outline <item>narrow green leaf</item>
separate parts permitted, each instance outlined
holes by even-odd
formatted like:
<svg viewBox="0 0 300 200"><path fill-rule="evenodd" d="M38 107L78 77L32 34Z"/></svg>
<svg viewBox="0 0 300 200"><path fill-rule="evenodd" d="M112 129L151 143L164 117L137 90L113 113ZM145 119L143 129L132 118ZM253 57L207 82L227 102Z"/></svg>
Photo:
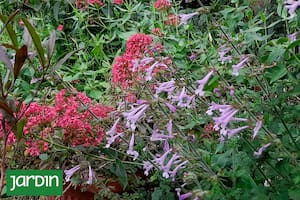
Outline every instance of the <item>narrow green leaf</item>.
<svg viewBox="0 0 300 200"><path fill-rule="evenodd" d="M291 49L300 45L300 39L299 39L295 41L288 46L287 49Z"/></svg>
<svg viewBox="0 0 300 200"><path fill-rule="evenodd" d="M51 72L52 73L59 69L66 61L68 59L75 53L83 49L81 48L82 49L75 50L71 52L70 52L66 55L53 66Z"/></svg>
<svg viewBox="0 0 300 200"><path fill-rule="evenodd" d="M24 64L24 63L28 56L28 52L27 47L28 46L24 45L17 51L16 52L15 58L14 71L14 78L16 79L18 76L22 67Z"/></svg>
<svg viewBox="0 0 300 200"><path fill-rule="evenodd" d="M11 18L12 21L12 17L14 17L15 15L12 16L7 18L6 16L0 14L0 19L4 24L3 30L6 29L11 40L14 47L17 48L18 48L18 43L17 36L14 30L12 25L10 24L9 23ZM2 33L2 29L1 31L0 33Z"/></svg>
<svg viewBox="0 0 300 200"><path fill-rule="evenodd" d="M44 54L44 49L42 47L41 41L34 28L28 20L24 18L22 18L22 20L24 23L24 24L28 30L30 34L34 44L37 50L38 56L42 66L45 67L46 63L46 60Z"/></svg>
<svg viewBox="0 0 300 200"><path fill-rule="evenodd" d="M19 121L16 126L16 137L18 141L22 139L23 137L23 129L27 121L26 119L22 119L24 120Z"/></svg>

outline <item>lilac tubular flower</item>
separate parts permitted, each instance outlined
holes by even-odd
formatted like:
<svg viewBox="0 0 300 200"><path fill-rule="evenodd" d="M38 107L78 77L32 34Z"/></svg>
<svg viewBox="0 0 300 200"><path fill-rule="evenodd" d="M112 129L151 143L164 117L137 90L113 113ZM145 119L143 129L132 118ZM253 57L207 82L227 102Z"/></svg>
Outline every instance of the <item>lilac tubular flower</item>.
<svg viewBox="0 0 300 200"><path fill-rule="evenodd" d="M221 113L221 116L219 117L213 117L213 119L215 122L214 129L216 130L220 130L220 128L225 129L230 121L232 121L233 116L238 112L238 110L233 108L231 109L226 110L226 112Z"/></svg>
<svg viewBox="0 0 300 200"><path fill-rule="evenodd" d="M176 87L175 84L176 82L173 80L170 81L157 84L160 85L154 89L156 89L155 96L154 94L155 98L158 98L158 95L163 92L167 92L168 93L168 97L170 97L172 92L173 92Z"/></svg>
<svg viewBox="0 0 300 200"><path fill-rule="evenodd" d="M154 62L154 58L152 57L146 57L141 60L140 61L136 60L136 59L132 61L133 66L132 70L134 71L132 72L138 71L138 69L141 65L142 66L146 65L152 62L153 60Z"/></svg>
<svg viewBox="0 0 300 200"><path fill-rule="evenodd" d="M167 102L165 102L165 105L168 107L170 111L175 112L177 111L176 107L171 104Z"/></svg>
<svg viewBox="0 0 300 200"><path fill-rule="evenodd" d="M106 132L106 135L113 136L117 133L117 126L120 120L120 118L118 118L115 122L110 130Z"/></svg>
<svg viewBox="0 0 300 200"><path fill-rule="evenodd" d="M144 172L144 173L147 177L149 175L149 171L153 168L154 168L153 164L152 164L148 161L143 161L143 167L145 171Z"/></svg>
<svg viewBox="0 0 300 200"><path fill-rule="evenodd" d="M169 178L170 175L169 175L171 167L178 158L179 158L181 157L176 154L173 154L171 158L166 165L162 167L163 173L163 177L168 178Z"/></svg>
<svg viewBox="0 0 300 200"><path fill-rule="evenodd" d="M88 182L87 180L86 184L91 185L94 178L95 178L95 174L93 170L92 171L91 167L89 163L89 173Z"/></svg>
<svg viewBox="0 0 300 200"><path fill-rule="evenodd" d="M254 156L259 157L260 157L265 150L272 144L270 143L263 145L262 147L258 149L259 150L254 152Z"/></svg>
<svg viewBox="0 0 300 200"><path fill-rule="evenodd" d="M172 124L172 119L170 119L167 125L167 130L169 134L169 135L173 135L172 129L173 123Z"/></svg>
<svg viewBox="0 0 300 200"><path fill-rule="evenodd" d="M221 94L221 89L219 88L214 88L213 92L214 92L217 97L219 97L223 94Z"/></svg>
<svg viewBox="0 0 300 200"><path fill-rule="evenodd" d="M232 65L233 71L233 73L231 73L235 76L238 76L239 74L239 70L244 67L246 62L247 62L249 58L247 57L245 57L245 58L241 60L238 64L234 65Z"/></svg>
<svg viewBox="0 0 300 200"><path fill-rule="evenodd" d="M194 97L195 99L195 96L191 96L186 94L185 89L185 87L183 87L183 88L179 94L172 97L172 101L175 102L177 102L177 106L184 108L184 107L189 108L191 107L191 102L192 104Z"/></svg>
<svg viewBox="0 0 300 200"><path fill-rule="evenodd" d="M204 90L203 92L204 86L205 86L212 75L213 73L213 71L211 71L202 79L197 81L198 85L199 84L197 89L195 90L195 94L200 96L204 96Z"/></svg>
<svg viewBox="0 0 300 200"><path fill-rule="evenodd" d="M225 105L217 104L213 102L212 102L207 111L206 110L206 114L210 115L210 117L213 113L213 111L218 110L221 112L225 112L227 109L231 109L233 107L230 105Z"/></svg>
<svg viewBox="0 0 300 200"><path fill-rule="evenodd" d="M185 168L185 164L189 161L185 161L181 163L174 168L170 174L170 177L172 177L172 180L175 181L175 178L177 173L180 169Z"/></svg>
<svg viewBox="0 0 300 200"><path fill-rule="evenodd" d="M159 165L159 166L163 166L165 161L165 160L171 151L171 149L167 150L169 151L164 152L164 154L162 156L154 158L153 162Z"/></svg>
<svg viewBox="0 0 300 200"><path fill-rule="evenodd" d="M167 135L163 134L163 131L156 129L154 129L151 138L150 136L150 141L162 141L173 138L175 137L172 135Z"/></svg>
<svg viewBox="0 0 300 200"><path fill-rule="evenodd" d="M163 147L164 151L165 152L170 150L170 146L169 145L168 140L165 140L164 145L164 149Z"/></svg>
<svg viewBox="0 0 300 200"><path fill-rule="evenodd" d="M243 126L238 128L227 130L226 129L226 134L228 137L229 138L230 138L243 130L249 128L249 126ZM222 130L221 133L223 136L224 134L225 133L222 134Z"/></svg>
<svg viewBox="0 0 300 200"><path fill-rule="evenodd" d="M193 53L189 56L189 60L192 61L196 59L198 55L197 53Z"/></svg>
<svg viewBox="0 0 300 200"><path fill-rule="evenodd" d="M194 12L194 13L185 14L181 14L179 15L180 19L180 24L182 24L186 25L188 20L192 18L193 16L198 15L198 12Z"/></svg>
<svg viewBox="0 0 300 200"><path fill-rule="evenodd" d="M298 0L287 0L283 3L285 3L285 7L287 8L288 12L289 13L291 18L297 15L296 14L295 12L298 7L300 7L300 1Z"/></svg>
<svg viewBox="0 0 300 200"><path fill-rule="evenodd" d="M289 33L288 37L291 41L292 42L296 41L298 32L294 32L296 33L290 34Z"/></svg>
<svg viewBox="0 0 300 200"><path fill-rule="evenodd" d="M76 166L68 170L64 170L65 176L65 181L68 182L69 182L71 178L74 174L76 172L80 169L80 165L76 165Z"/></svg>
<svg viewBox="0 0 300 200"><path fill-rule="evenodd" d="M256 125L254 129L253 130L253 134L252 139L254 139L257 135L259 130L261 129L262 125L262 120L258 120L256 123Z"/></svg>
<svg viewBox="0 0 300 200"><path fill-rule="evenodd" d="M180 188L176 188L175 190L176 190L178 198L178 200L183 200L187 199L192 196L192 192L189 192L185 194L180 194L181 190Z"/></svg>
<svg viewBox="0 0 300 200"><path fill-rule="evenodd" d="M109 148L112 143L116 141L115 140L119 137L123 136L123 133L118 133L115 135L111 136L108 138L107 139L107 145L106 143L105 148Z"/></svg>
<svg viewBox="0 0 300 200"><path fill-rule="evenodd" d="M130 141L129 146L129 147L126 153L129 155L132 155L133 156L133 160L136 160L139 155L139 154L136 150L135 152L133 148L134 146L134 135L133 133Z"/></svg>
<svg viewBox="0 0 300 200"><path fill-rule="evenodd" d="M145 113L145 112L149 106L148 104L143 104L126 112L123 112L123 116L125 117L127 121L126 125L132 129L134 131L136 127L136 122L140 120Z"/></svg>
<svg viewBox="0 0 300 200"><path fill-rule="evenodd" d="M219 47L218 52L220 59L219 57L219 61L223 64L227 61L229 61L231 64L232 60L232 56L225 56L231 49L232 48L227 48L226 45L223 45Z"/></svg>
<svg viewBox="0 0 300 200"><path fill-rule="evenodd" d="M146 72L146 76L145 80L148 81L152 80L152 75L154 68L158 66L162 66L167 68L167 65L163 63L155 62L152 66L145 70Z"/></svg>

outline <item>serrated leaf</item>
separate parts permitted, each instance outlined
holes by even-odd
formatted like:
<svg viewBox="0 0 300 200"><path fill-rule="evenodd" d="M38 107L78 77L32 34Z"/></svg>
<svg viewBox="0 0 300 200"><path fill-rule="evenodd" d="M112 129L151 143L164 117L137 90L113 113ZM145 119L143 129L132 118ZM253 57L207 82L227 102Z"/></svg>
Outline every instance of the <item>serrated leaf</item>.
<svg viewBox="0 0 300 200"><path fill-rule="evenodd" d="M16 51L15 59L14 70L14 78L16 79L18 76L22 67L24 64L24 63L28 56L28 50L26 45L23 45L21 48Z"/></svg>
<svg viewBox="0 0 300 200"><path fill-rule="evenodd" d="M120 182L124 189L125 189L128 183L128 179L126 171L124 166L121 161L117 159L113 166L112 171L118 178Z"/></svg>
<svg viewBox="0 0 300 200"><path fill-rule="evenodd" d="M66 61L67 60L75 53L81 50L82 50L82 48L71 52L70 52L66 55L53 66L51 72L52 73L61 67Z"/></svg>
<svg viewBox="0 0 300 200"><path fill-rule="evenodd" d="M56 39L56 35L55 31L52 31L50 34L50 35L48 43L48 60L50 61L54 51Z"/></svg>
<svg viewBox="0 0 300 200"><path fill-rule="evenodd" d="M13 74L13 67L11 62L9 58L5 49L1 46L0 47L0 59L4 64L5 62L5 64L12 74Z"/></svg>
<svg viewBox="0 0 300 200"><path fill-rule="evenodd" d="M33 41L34 45L36 48L40 62L43 67L45 67L46 63L46 60L44 54L44 49L42 47L41 41L34 28L28 20L24 18L22 18L22 20L24 23L24 24L28 30Z"/></svg>

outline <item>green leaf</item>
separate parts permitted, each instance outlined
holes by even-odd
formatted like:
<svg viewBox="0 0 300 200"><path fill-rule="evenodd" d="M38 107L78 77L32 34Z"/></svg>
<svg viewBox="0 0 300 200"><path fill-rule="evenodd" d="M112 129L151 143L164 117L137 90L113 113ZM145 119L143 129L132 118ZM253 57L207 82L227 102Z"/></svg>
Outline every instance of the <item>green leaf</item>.
<svg viewBox="0 0 300 200"><path fill-rule="evenodd" d="M19 11L20 10L16 10L15 12L8 17L0 14L0 20L4 23L3 30L5 27L7 31L14 47L17 48L18 48L18 43L17 36L14 30L12 25L8 23L16 16L16 15ZM1 31L0 33L2 33L2 29Z"/></svg>
<svg viewBox="0 0 300 200"><path fill-rule="evenodd" d="M287 74L288 70L283 66L281 65L279 66L279 65L272 68L267 72L269 73L266 73L266 76L270 78L270 82L271 84L278 80Z"/></svg>
<svg viewBox="0 0 300 200"><path fill-rule="evenodd" d="M14 78L16 79L18 76L22 67L24 64L24 63L28 56L28 52L26 44L25 46L24 44L21 48L16 51L15 59L14 70Z"/></svg>
<svg viewBox="0 0 300 200"><path fill-rule="evenodd" d="M295 188L297 189L292 189L288 190L288 192L290 199L295 200L299 200L300 198L300 188Z"/></svg>
<svg viewBox="0 0 300 200"><path fill-rule="evenodd" d="M23 138L23 129L27 121L28 120L24 119L20 121L19 121L16 126L17 130L16 131L16 137L18 141Z"/></svg>
<svg viewBox="0 0 300 200"><path fill-rule="evenodd" d="M68 59L75 53L83 49L81 47L80 49L72 51L73 52L70 52L66 55L53 66L51 72L52 73L59 69L66 61Z"/></svg>
<svg viewBox="0 0 300 200"><path fill-rule="evenodd" d="M42 161L44 161L48 159L48 154L47 154L43 153L45 154L40 154L39 157Z"/></svg>
<svg viewBox="0 0 300 200"><path fill-rule="evenodd" d="M24 23L24 24L29 32L33 41L34 44L37 50L38 56L41 64L44 68L46 65L46 60L44 54L44 49L42 47L41 41L39 37L34 28L28 20L24 18L22 18L22 20Z"/></svg>
<svg viewBox="0 0 300 200"><path fill-rule="evenodd" d="M128 183L128 179L126 171L124 166L120 160L118 159L117 159L112 168L112 172L117 176L120 182L124 189L125 189Z"/></svg>
<svg viewBox="0 0 300 200"><path fill-rule="evenodd" d="M5 185L2 190L1 195L2 196L4 196L7 192L7 185Z"/></svg>
<svg viewBox="0 0 300 200"><path fill-rule="evenodd" d="M291 49L295 47L300 45L300 39L299 39L295 41L288 46L287 49Z"/></svg>

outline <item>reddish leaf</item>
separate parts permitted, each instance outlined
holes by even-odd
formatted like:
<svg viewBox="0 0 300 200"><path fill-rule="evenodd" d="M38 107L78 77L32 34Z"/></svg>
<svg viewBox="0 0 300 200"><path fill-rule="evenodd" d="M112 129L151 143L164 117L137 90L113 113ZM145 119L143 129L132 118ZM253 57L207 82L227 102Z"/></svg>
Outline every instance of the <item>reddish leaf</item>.
<svg viewBox="0 0 300 200"><path fill-rule="evenodd" d="M21 48L16 51L15 61L14 68L14 74L15 80L19 74L20 71L25 61L28 56L28 52L26 44L25 46L24 44Z"/></svg>

